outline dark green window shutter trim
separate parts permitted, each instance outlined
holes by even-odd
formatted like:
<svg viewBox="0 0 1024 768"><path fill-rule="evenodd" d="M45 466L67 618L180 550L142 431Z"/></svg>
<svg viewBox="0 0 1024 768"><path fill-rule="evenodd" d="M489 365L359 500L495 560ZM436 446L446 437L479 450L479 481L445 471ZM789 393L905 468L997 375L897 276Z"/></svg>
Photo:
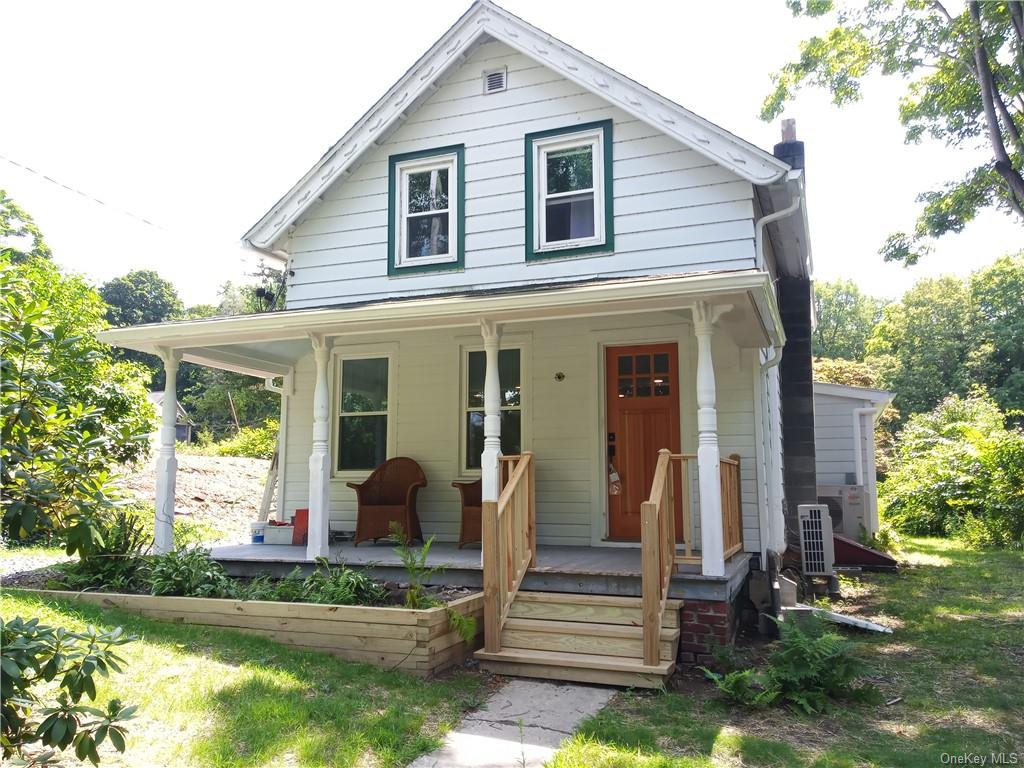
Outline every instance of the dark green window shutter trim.
<svg viewBox="0 0 1024 768"><path fill-rule="evenodd" d="M463 270L465 260L465 144L459 144L389 156L388 199L388 277L398 277L423 273ZM405 161L452 154L456 156L457 183L456 188L457 213L456 217L458 228L456 243L456 261L439 264L426 264L418 266L397 267L395 250L397 237L395 227L397 199L396 194L396 165Z"/></svg>
<svg viewBox="0 0 1024 768"><path fill-rule="evenodd" d="M614 252L613 165L613 120L605 120L530 133L525 136L524 148L525 170L525 210L526 262L540 261ZM533 144L535 140L590 130L600 127L603 131L604 169L604 216L605 242L601 244L536 252L534 248L534 223L535 219L534 202L535 198L533 164L534 155Z"/></svg>

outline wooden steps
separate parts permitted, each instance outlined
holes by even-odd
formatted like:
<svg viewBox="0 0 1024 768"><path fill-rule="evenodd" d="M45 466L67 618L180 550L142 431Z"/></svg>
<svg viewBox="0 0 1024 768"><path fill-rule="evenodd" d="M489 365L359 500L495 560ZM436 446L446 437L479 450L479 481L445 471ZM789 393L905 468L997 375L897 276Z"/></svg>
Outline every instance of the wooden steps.
<svg viewBox="0 0 1024 768"><path fill-rule="evenodd" d="M659 642L659 664L644 666L641 598L557 593L521 592L515 597L501 633L501 649L493 654L480 649L475 655L484 670L499 674L606 684L630 687L660 687L674 669L679 639L679 617L682 601L667 600Z"/></svg>

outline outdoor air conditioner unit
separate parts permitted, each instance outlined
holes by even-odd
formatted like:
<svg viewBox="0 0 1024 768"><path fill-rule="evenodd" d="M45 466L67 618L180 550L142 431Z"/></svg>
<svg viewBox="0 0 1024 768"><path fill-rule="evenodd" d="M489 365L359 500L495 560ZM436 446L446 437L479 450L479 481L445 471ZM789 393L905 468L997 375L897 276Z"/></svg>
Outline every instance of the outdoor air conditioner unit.
<svg viewBox="0 0 1024 768"><path fill-rule="evenodd" d="M859 542L868 527L866 508L865 488L861 485L818 485L817 490L818 502L828 506L832 521L833 531Z"/></svg>
<svg viewBox="0 0 1024 768"><path fill-rule="evenodd" d="M828 506L823 504L815 505L798 505L798 516L801 550L803 576L833 576L834 558L833 532Z"/></svg>

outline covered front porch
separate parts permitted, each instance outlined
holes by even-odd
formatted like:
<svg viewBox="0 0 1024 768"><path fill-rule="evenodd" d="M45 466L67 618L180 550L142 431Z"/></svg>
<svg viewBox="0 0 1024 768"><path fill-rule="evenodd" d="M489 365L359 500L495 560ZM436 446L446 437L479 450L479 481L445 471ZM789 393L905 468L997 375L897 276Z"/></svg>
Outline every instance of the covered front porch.
<svg viewBox="0 0 1024 768"><path fill-rule="evenodd" d="M530 534L536 558L524 583L547 578L562 588L620 590L643 572L641 553L642 503L655 501L651 481L660 448L671 451L672 490L663 509L676 509L673 587L698 577L709 583L732 580L764 546L769 508L758 408L764 349L781 347L781 327L769 277L762 272L740 271L541 286L224 318L110 330L103 335L111 343L160 355L167 371L167 403L174 403L176 370L181 359L264 378L282 397L277 517L288 520L298 509L309 509L309 536L306 548L259 546L215 550L216 557L238 569L278 568L278 564L310 563L320 556L387 569L393 556L390 546L333 544L330 531L354 531L359 510L348 483L364 480L373 466L393 456L411 457L422 467L428 483L419 494L418 511L425 537L435 537L434 551L453 582L482 583L480 548L455 549L462 510L453 482L481 480L484 505L500 503L502 452L530 456ZM173 412L165 408L158 460L156 549L171 549L175 472ZM384 371L373 384L352 385L346 369ZM366 444L347 445L345 429L358 422ZM646 395L672 408L662 411L641 408ZM502 352L515 351L513 375ZM627 373L612 352L634 365Z"/></svg>

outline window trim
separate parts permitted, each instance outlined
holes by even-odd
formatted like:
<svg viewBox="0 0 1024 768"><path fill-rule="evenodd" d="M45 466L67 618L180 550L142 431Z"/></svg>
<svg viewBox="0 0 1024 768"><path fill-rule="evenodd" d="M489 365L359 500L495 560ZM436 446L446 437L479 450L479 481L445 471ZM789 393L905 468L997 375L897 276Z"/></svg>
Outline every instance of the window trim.
<svg viewBox="0 0 1024 768"><path fill-rule="evenodd" d="M459 373L460 379L458 409L457 413L459 421L458 436L458 480L471 480L480 479L481 469L467 467L468 454L466 449L467 427L466 415L471 411L482 411L482 408L472 408L468 407L469 373L468 361L470 352L485 352L484 346L480 343L469 343L460 345L459 356ZM529 450L530 432L526 414L529 403L529 363L528 356L530 345L528 338L512 339L503 339L499 351L516 349L520 354L520 406L502 406L500 410L520 410L520 439L522 451Z"/></svg>
<svg viewBox="0 0 1024 768"><path fill-rule="evenodd" d="M388 174L388 277L398 277L426 272L460 270L464 268L465 236L465 151L463 143L431 149L393 155L389 157ZM404 245L403 237L405 218L400 201L405 199L403 178L405 170L440 165L447 158L453 170L449 178L449 253L444 257L424 257L403 263L401 251ZM454 254L450 251L454 244Z"/></svg>
<svg viewBox="0 0 1024 768"><path fill-rule="evenodd" d="M330 383L330 438L331 476L333 480L344 481L362 481L374 470L338 469L338 461L340 457L340 440L339 421L341 414L342 374L343 362L349 360L384 358L388 360L388 408L386 412L367 412L367 415L386 413L387 419L385 458L390 459L397 455L397 370L398 349L397 344L389 344L359 347L332 348L331 363L332 369Z"/></svg>
<svg viewBox="0 0 1024 768"><path fill-rule="evenodd" d="M611 119L526 134L524 142L525 183L526 262L614 252L613 175L613 123ZM543 166L540 161L543 154L551 148L560 149L592 142L595 147L594 180L595 210L595 237L567 242L563 244L548 245L542 242L544 199L543 188L546 177L542 176Z"/></svg>

